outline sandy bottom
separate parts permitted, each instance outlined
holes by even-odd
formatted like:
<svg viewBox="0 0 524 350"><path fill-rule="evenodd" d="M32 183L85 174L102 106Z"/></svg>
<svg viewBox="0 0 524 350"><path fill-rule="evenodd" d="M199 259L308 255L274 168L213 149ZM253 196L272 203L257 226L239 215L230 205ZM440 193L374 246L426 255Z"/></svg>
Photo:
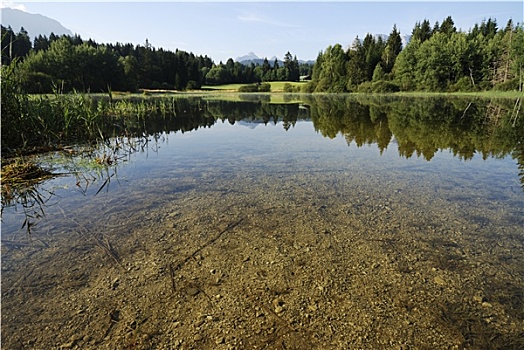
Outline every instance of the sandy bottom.
<svg viewBox="0 0 524 350"><path fill-rule="evenodd" d="M2 349L12 349L524 349L524 230L517 210L512 210L523 195L517 192L514 198L475 199L474 194L457 192L456 187L414 185L407 180L385 181L385 177L338 172L281 172L262 177L260 173L237 173L217 179L211 170L197 175L187 171L173 183L161 178L143 180L151 196L138 193L104 198L102 194L74 215L64 208L61 223L42 221L36 234L7 239L2 244Z"/></svg>

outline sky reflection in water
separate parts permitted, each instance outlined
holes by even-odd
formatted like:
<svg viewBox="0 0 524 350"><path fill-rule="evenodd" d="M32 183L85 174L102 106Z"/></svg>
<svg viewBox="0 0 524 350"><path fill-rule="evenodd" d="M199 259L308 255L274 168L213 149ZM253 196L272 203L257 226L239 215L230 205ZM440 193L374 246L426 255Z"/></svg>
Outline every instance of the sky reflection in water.
<svg viewBox="0 0 524 350"><path fill-rule="evenodd" d="M505 115L497 116L498 128L489 125L485 112L491 106L477 100L477 106L461 100L391 102L383 104L357 102L350 99L321 97L301 104L276 105L257 102L206 101L195 123L190 114L168 120L163 119L165 126L153 124L153 135L148 137L149 143L135 144L137 149L109 169L89 176L60 177L40 185L42 195L50 199L43 208L48 222L64 215L65 208L74 215L91 215L83 209L89 201L105 207L107 202L118 203L119 210L140 213L140 203L131 203L130 198L154 198L153 202L160 206L172 199L173 194L190 188L198 190L202 186L228 185L234 188L236 180L249 178L256 187L258 178L275 178L303 173L315 174L321 178L323 173L337 173L337 181L347 182L348 187L360 186L365 189L370 179L404 190L419 190L436 197L444 196L447 201L461 201L466 205L472 201L482 199L488 205L489 201L505 200L509 210L522 211L522 193L519 183L519 171L516 163L520 158L514 141L518 136ZM21 205L3 208L3 234L17 234L25 217ZM191 186L178 186L180 178L193 178ZM424 116L419 113L422 106L428 107ZM202 100L196 99L188 104L197 102L202 107ZM472 113L465 122L466 111ZM217 122L210 122L210 114ZM102 191L96 194L104 183ZM480 122L482 127L474 126Z"/></svg>
<svg viewBox="0 0 524 350"><path fill-rule="evenodd" d="M22 205L4 208L2 220L2 344L13 348L30 338L35 348L69 347L72 338L83 348L136 346L129 325L140 324L139 331L149 334L142 348L185 346L199 348L207 338L215 349L217 332L233 335L218 342L252 341L252 345L270 344L271 334L286 340L288 347L309 348L315 338L319 348L382 348L387 346L420 348L500 348L509 344L522 349L522 318L523 205L522 176L522 120L512 120L511 108L491 102L455 100L359 101L351 98L315 96L299 104L280 105L195 99L196 109L178 108L176 117L148 118L141 139L119 139L118 161L107 169L79 165L86 159L51 156L57 169L85 169L76 175L59 177L38 186L46 205L26 208L26 215L43 210L45 218L35 219L30 236L21 226L26 218ZM273 321L298 327L294 330L275 331ZM262 315L254 311L257 304L270 309Z"/></svg>

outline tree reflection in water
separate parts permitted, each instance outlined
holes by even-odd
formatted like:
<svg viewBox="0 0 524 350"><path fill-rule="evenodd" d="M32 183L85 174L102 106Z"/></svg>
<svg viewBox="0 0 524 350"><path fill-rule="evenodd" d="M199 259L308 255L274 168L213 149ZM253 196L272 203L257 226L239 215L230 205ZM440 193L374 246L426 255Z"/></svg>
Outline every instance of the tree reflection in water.
<svg viewBox="0 0 524 350"><path fill-rule="evenodd" d="M459 159L468 160L479 154L485 159L511 156L518 164L521 186L524 191L524 124L515 112L516 108L520 108L521 101L503 100L489 100L474 98L421 98L405 97L320 95L300 95L301 102L293 102L293 97L285 95L284 100L292 103L272 104L267 96L250 95L242 97L240 101L228 101L203 97L177 98L168 103L174 107L171 114L157 113L135 121L126 120L121 132L94 147L75 146L67 152L59 152L39 158L41 162L50 164L62 174L71 174L77 177L77 188L84 196L96 184L97 190L94 195L104 190L108 192L112 179L118 179L117 172L118 166L135 152L156 151L167 133L183 133L203 128L209 128L219 121L234 124L239 121L264 124L281 122L284 129L289 130L300 120L311 120L315 130L325 137L334 138L341 134L349 145L353 143L358 147L375 143L381 153L391 145L396 143L400 157L410 158L414 155L430 161L438 151L449 150ZM26 218L23 225L30 234L33 225L45 215L45 207L51 203L54 193L41 187L43 179L13 190L6 182L2 183L2 213L5 207L20 206Z"/></svg>

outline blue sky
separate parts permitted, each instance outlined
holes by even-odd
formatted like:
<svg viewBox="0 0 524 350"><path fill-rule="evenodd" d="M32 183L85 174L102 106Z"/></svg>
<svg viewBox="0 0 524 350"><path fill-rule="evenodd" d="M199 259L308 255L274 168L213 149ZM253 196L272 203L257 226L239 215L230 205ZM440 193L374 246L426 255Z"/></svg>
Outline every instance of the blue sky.
<svg viewBox="0 0 524 350"><path fill-rule="evenodd" d="M260 57L283 57L288 50L302 60L315 59L318 53L329 45L338 43L347 48L357 35L362 38L368 33L377 34L389 34L395 23L402 34L410 34L416 22L428 19L433 24L451 15L458 29L466 31L475 24L489 18L496 18L499 27L503 27L511 17L515 22L523 23L523 0L506 2L496 1L442 1L438 2L420 1L387 2L369 1L302 2L295 1L279 2L204 2L200 1L184 2L162 1L158 2L130 1L107 2L103 1L80 2L72 1L49 2L32 0L23 2L2 1L2 6L16 7L31 13L39 13L57 20L70 30L81 35L83 39L91 38L100 43L124 43L143 44L147 38L153 46L173 50L177 48L210 57L216 62L238 57L253 51Z"/></svg>

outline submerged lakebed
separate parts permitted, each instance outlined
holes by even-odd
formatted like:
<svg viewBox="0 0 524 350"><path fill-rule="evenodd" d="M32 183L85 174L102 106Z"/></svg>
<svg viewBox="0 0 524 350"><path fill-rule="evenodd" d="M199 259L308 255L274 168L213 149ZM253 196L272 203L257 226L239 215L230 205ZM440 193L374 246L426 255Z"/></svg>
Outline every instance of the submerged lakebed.
<svg viewBox="0 0 524 350"><path fill-rule="evenodd" d="M29 195L2 207L2 346L11 349L59 348L144 349L355 349L520 349L524 347L524 180L523 122L513 110L514 102L467 99L388 98L362 99L344 96L306 95L297 103L270 104L265 97L245 101L193 98L183 102L189 107L177 115L144 121L141 138L117 136L96 151L100 158L112 160L103 167L87 166L80 145L74 152L41 154L35 160L64 174L36 185Z"/></svg>

